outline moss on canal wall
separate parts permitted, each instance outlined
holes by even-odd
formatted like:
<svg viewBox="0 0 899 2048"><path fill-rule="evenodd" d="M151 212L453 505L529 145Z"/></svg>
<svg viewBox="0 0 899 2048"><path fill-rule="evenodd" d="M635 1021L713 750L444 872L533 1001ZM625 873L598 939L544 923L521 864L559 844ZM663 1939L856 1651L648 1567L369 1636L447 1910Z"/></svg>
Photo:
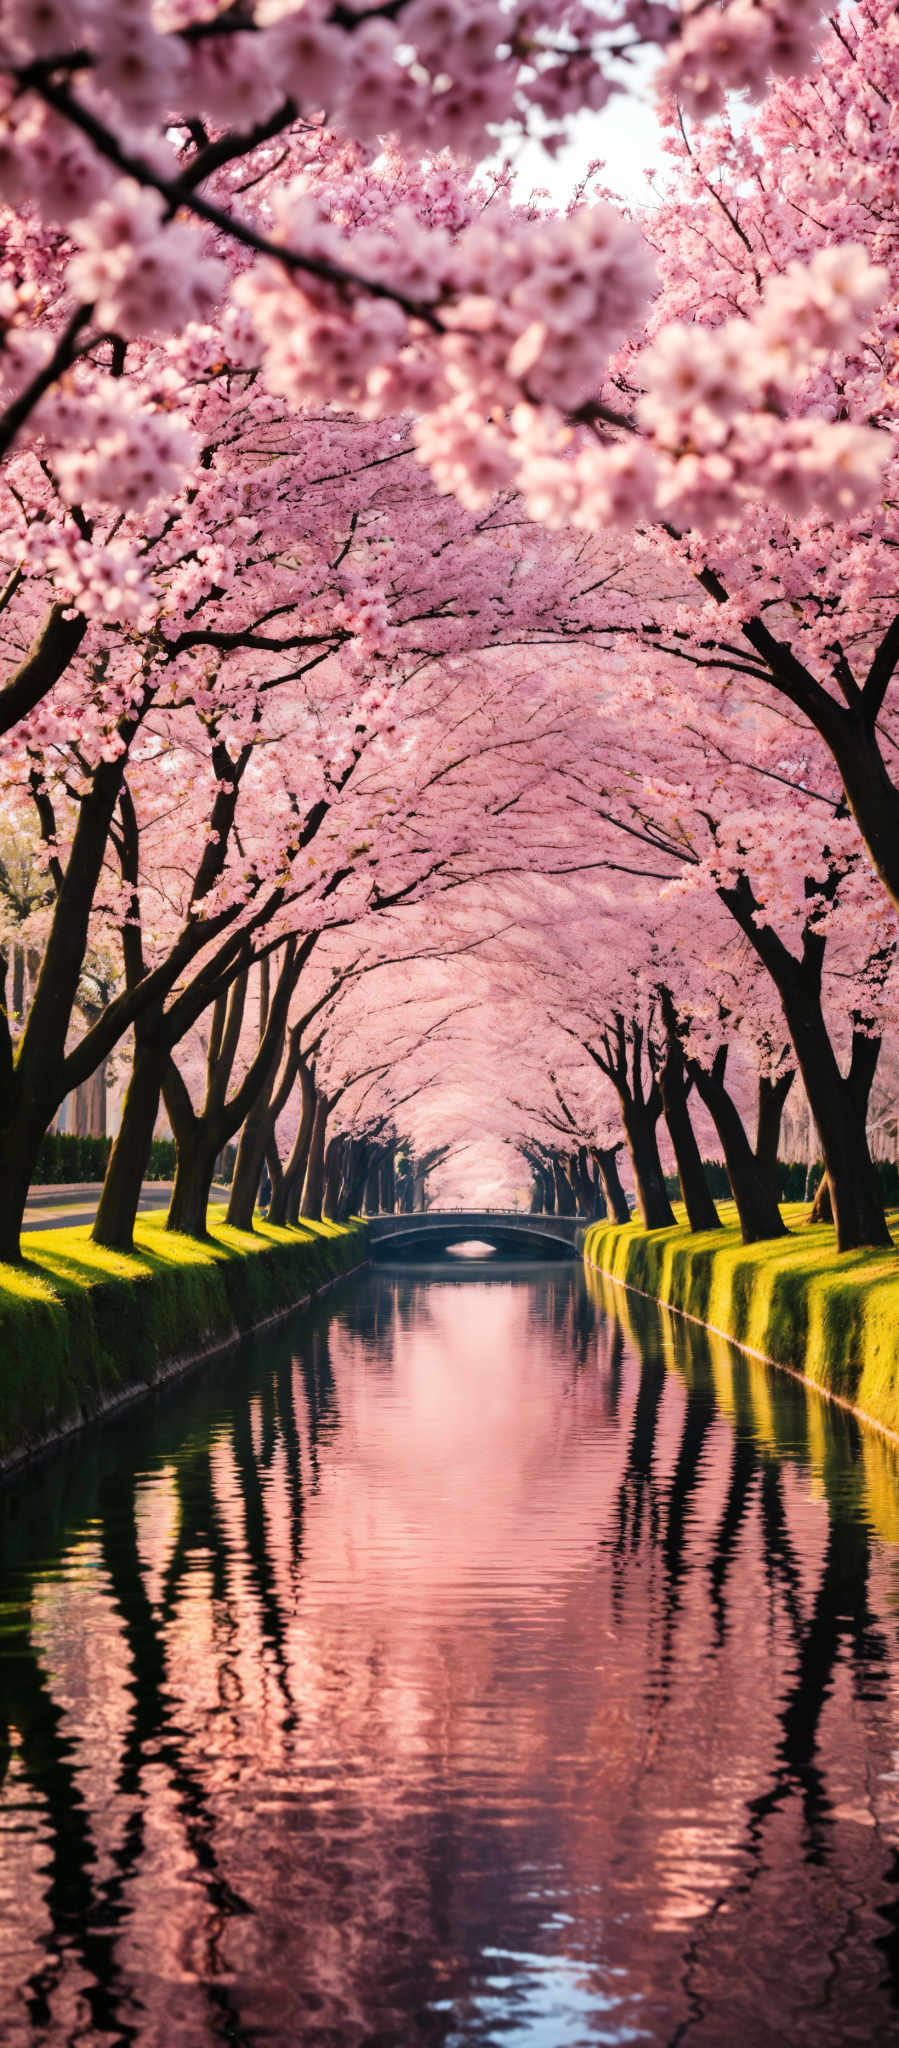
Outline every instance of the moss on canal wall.
<svg viewBox="0 0 899 2048"><path fill-rule="evenodd" d="M649 1234L639 1225L593 1224L584 1233L584 1257L594 1267L717 1331L770 1362L801 1373L822 1390L849 1404L878 1426L899 1434L899 1250L837 1253L831 1226L807 1226L804 1205L785 1205L783 1211L791 1236L750 1246L741 1243L733 1204L721 1203L723 1232L691 1233L685 1223ZM899 1230L899 1215L890 1221Z"/></svg>
<svg viewBox="0 0 899 2048"><path fill-rule="evenodd" d="M91 1242L88 1227L26 1234L21 1267L0 1264L0 1469L180 1371L271 1318L284 1313L367 1257L365 1226L308 1223L299 1231L260 1224L254 1233L236 1231L213 1219L206 1243L167 1233L161 1218L141 1217L133 1255L105 1251Z"/></svg>

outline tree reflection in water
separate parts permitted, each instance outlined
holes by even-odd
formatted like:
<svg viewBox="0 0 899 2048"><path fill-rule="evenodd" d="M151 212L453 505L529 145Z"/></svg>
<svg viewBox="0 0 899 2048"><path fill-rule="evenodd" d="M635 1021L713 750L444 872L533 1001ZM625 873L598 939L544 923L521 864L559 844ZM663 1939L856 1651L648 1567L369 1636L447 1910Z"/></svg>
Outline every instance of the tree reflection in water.
<svg viewBox="0 0 899 2048"><path fill-rule="evenodd" d="M899 1807L893 1775L899 1678L891 1556L899 1531L899 1487L890 1450L785 1375L773 1375L697 1329L571 1268L378 1274L344 1288L319 1310L10 1485L0 1499L4 1616L0 1670L0 2035L5 2043L307 2043L316 2048L408 2043L651 2041L880 2041L899 2034Z"/></svg>

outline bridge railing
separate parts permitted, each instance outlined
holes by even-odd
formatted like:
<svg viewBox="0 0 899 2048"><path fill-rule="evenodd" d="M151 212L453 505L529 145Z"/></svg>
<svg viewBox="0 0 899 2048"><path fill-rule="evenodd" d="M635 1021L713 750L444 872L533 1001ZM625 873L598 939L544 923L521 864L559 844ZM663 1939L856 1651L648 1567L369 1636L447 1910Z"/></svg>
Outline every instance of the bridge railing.
<svg viewBox="0 0 899 2048"><path fill-rule="evenodd" d="M470 1230L472 1237L492 1230L528 1235L554 1236L572 1242L577 1229L583 1226L583 1218L535 1214L526 1211L447 1209L397 1213L387 1212L365 1219L374 1236L415 1234L426 1235L451 1228L455 1231L464 1228Z"/></svg>

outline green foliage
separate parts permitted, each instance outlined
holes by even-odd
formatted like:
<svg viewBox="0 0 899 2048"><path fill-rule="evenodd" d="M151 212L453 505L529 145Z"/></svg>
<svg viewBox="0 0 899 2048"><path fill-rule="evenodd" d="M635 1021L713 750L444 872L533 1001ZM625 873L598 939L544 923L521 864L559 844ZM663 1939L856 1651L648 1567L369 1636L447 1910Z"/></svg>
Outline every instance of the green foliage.
<svg viewBox="0 0 899 2048"><path fill-rule="evenodd" d="M149 1157L146 1170L146 1179L152 1181L170 1181L174 1179L177 1161L176 1146L174 1138L154 1138L151 1143Z"/></svg>
<svg viewBox="0 0 899 2048"><path fill-rule="evenodd" d="M109 1138L77 1136L73 1134L48 1132L42 1140L34 1177L36 1182L53 1184L102 1181L112 1142Z"/></svg>
<svg viewBox="0 0 899 2048"><path fill-rule="evenodd" d="M69 1184L103 1181L113 1140L109 1137L84 1137L73 1134L47 1132L41 1143L34 1178L36 1184ZM175 1141L170 1138L157 1138L152 1141L146 1175L149 1180L171 1180L174 1176L176 1161Z"/></svg>
<svg viewBox="0 0 899 2048"><path fill-rule="evenodd" d="M166 1377L172 1371L298 1303L327 1282L358 1264L365 1255L365 1227L306 1222L299 1230L261 1224L251 1233L232 1230L212 1211L210 1239L202 1243L166 1231L160 1216L139 1219L134 1254L113 1253L92 1243L87 1226L26 1234L23 1240L24 1263L19 1267L0 1265L0 1463L101 1412L103 1408Z"/></svg>
<svg viewBox="0 0 899 2048"><path fill-rule="evenodd" d="M807 1166L801 1163L779 1161L777 1165L777 1199L782 1202L800 1202L806 1199ZM875 1161L875 1169L881 1186L884 1202L899 1207L899 1165L891 1161ZM730 1198L730 1188L726 1168L720 1160L704 1160L703 1170L709 1190L715 1200ZM681 1192L677 1174L666 1175L666 1188L670 1198L676 1200ZM812 1166L811 1183L816 1186L823 1168L823 1162L819 1161Z"/></svg>
<svg viewBox="0 0 899 2048"><path fill-rule="evenodd" d="M801 1372L816 1385L852 1404L879 1425L899 1432L899 1251L869 1250L837 1254L833 1227L805 1224L805 1203L785 1209L790 1236L750 1246L742 1245L732 1202L720 1205L725 1231L693 1234L680 1221L675 1227L646 1234L640 1225L593 1224L585 1233L584 1254L591 1265L704 1323L772 1362ZM892 1227L899 1232L899 1216L891 1217Z"/></svg>

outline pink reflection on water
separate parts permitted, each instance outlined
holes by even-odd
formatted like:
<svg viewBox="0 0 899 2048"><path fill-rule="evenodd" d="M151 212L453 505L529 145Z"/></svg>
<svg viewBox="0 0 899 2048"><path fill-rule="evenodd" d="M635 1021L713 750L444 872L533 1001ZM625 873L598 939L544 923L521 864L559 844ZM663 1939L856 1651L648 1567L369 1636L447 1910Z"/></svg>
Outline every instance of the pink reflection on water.
<svg viewBox="0 0 899 2048"><path fill-rule="evenodd" d="M0 1884L17 1902L18 1936L2 1953L13 2043L33 2037L20 1997L52 1948L41 2040L112 2040L128 2024L142 2043L269 2039L290 2044L455 2043L511 2038L543 2048L623 2038L666 2040L683 2024L697 2043L768 2042L777 2012L790 2040L843 2041L856 2009L890 2028L879 1947L899 1820L894 1773L899 1682L890 1549L864 1525L890 1501L896 1473L841 1453L835 1425L798 1390L680 1328L649 1328L642 1357L625 1321L592 1323L569 1273L544 1283L463 1281L431 1286L377 1277L299 1353L233 1390L232 1409L140 1477L129 1578L121 1523L73 1542L59 1574L35 1580L31 1626L38 1668L55 1705L91 1854L81 1879L92 1939L76 1916L54 1936L47 1889L70 1794L15 1765L0 1803ZM97 1999L98 1941L107 1941L105 2001ZM853 1655L853 1614L866 1640L864 1665ZM23 1679L20 1714L36 1711Z"/></svg>

